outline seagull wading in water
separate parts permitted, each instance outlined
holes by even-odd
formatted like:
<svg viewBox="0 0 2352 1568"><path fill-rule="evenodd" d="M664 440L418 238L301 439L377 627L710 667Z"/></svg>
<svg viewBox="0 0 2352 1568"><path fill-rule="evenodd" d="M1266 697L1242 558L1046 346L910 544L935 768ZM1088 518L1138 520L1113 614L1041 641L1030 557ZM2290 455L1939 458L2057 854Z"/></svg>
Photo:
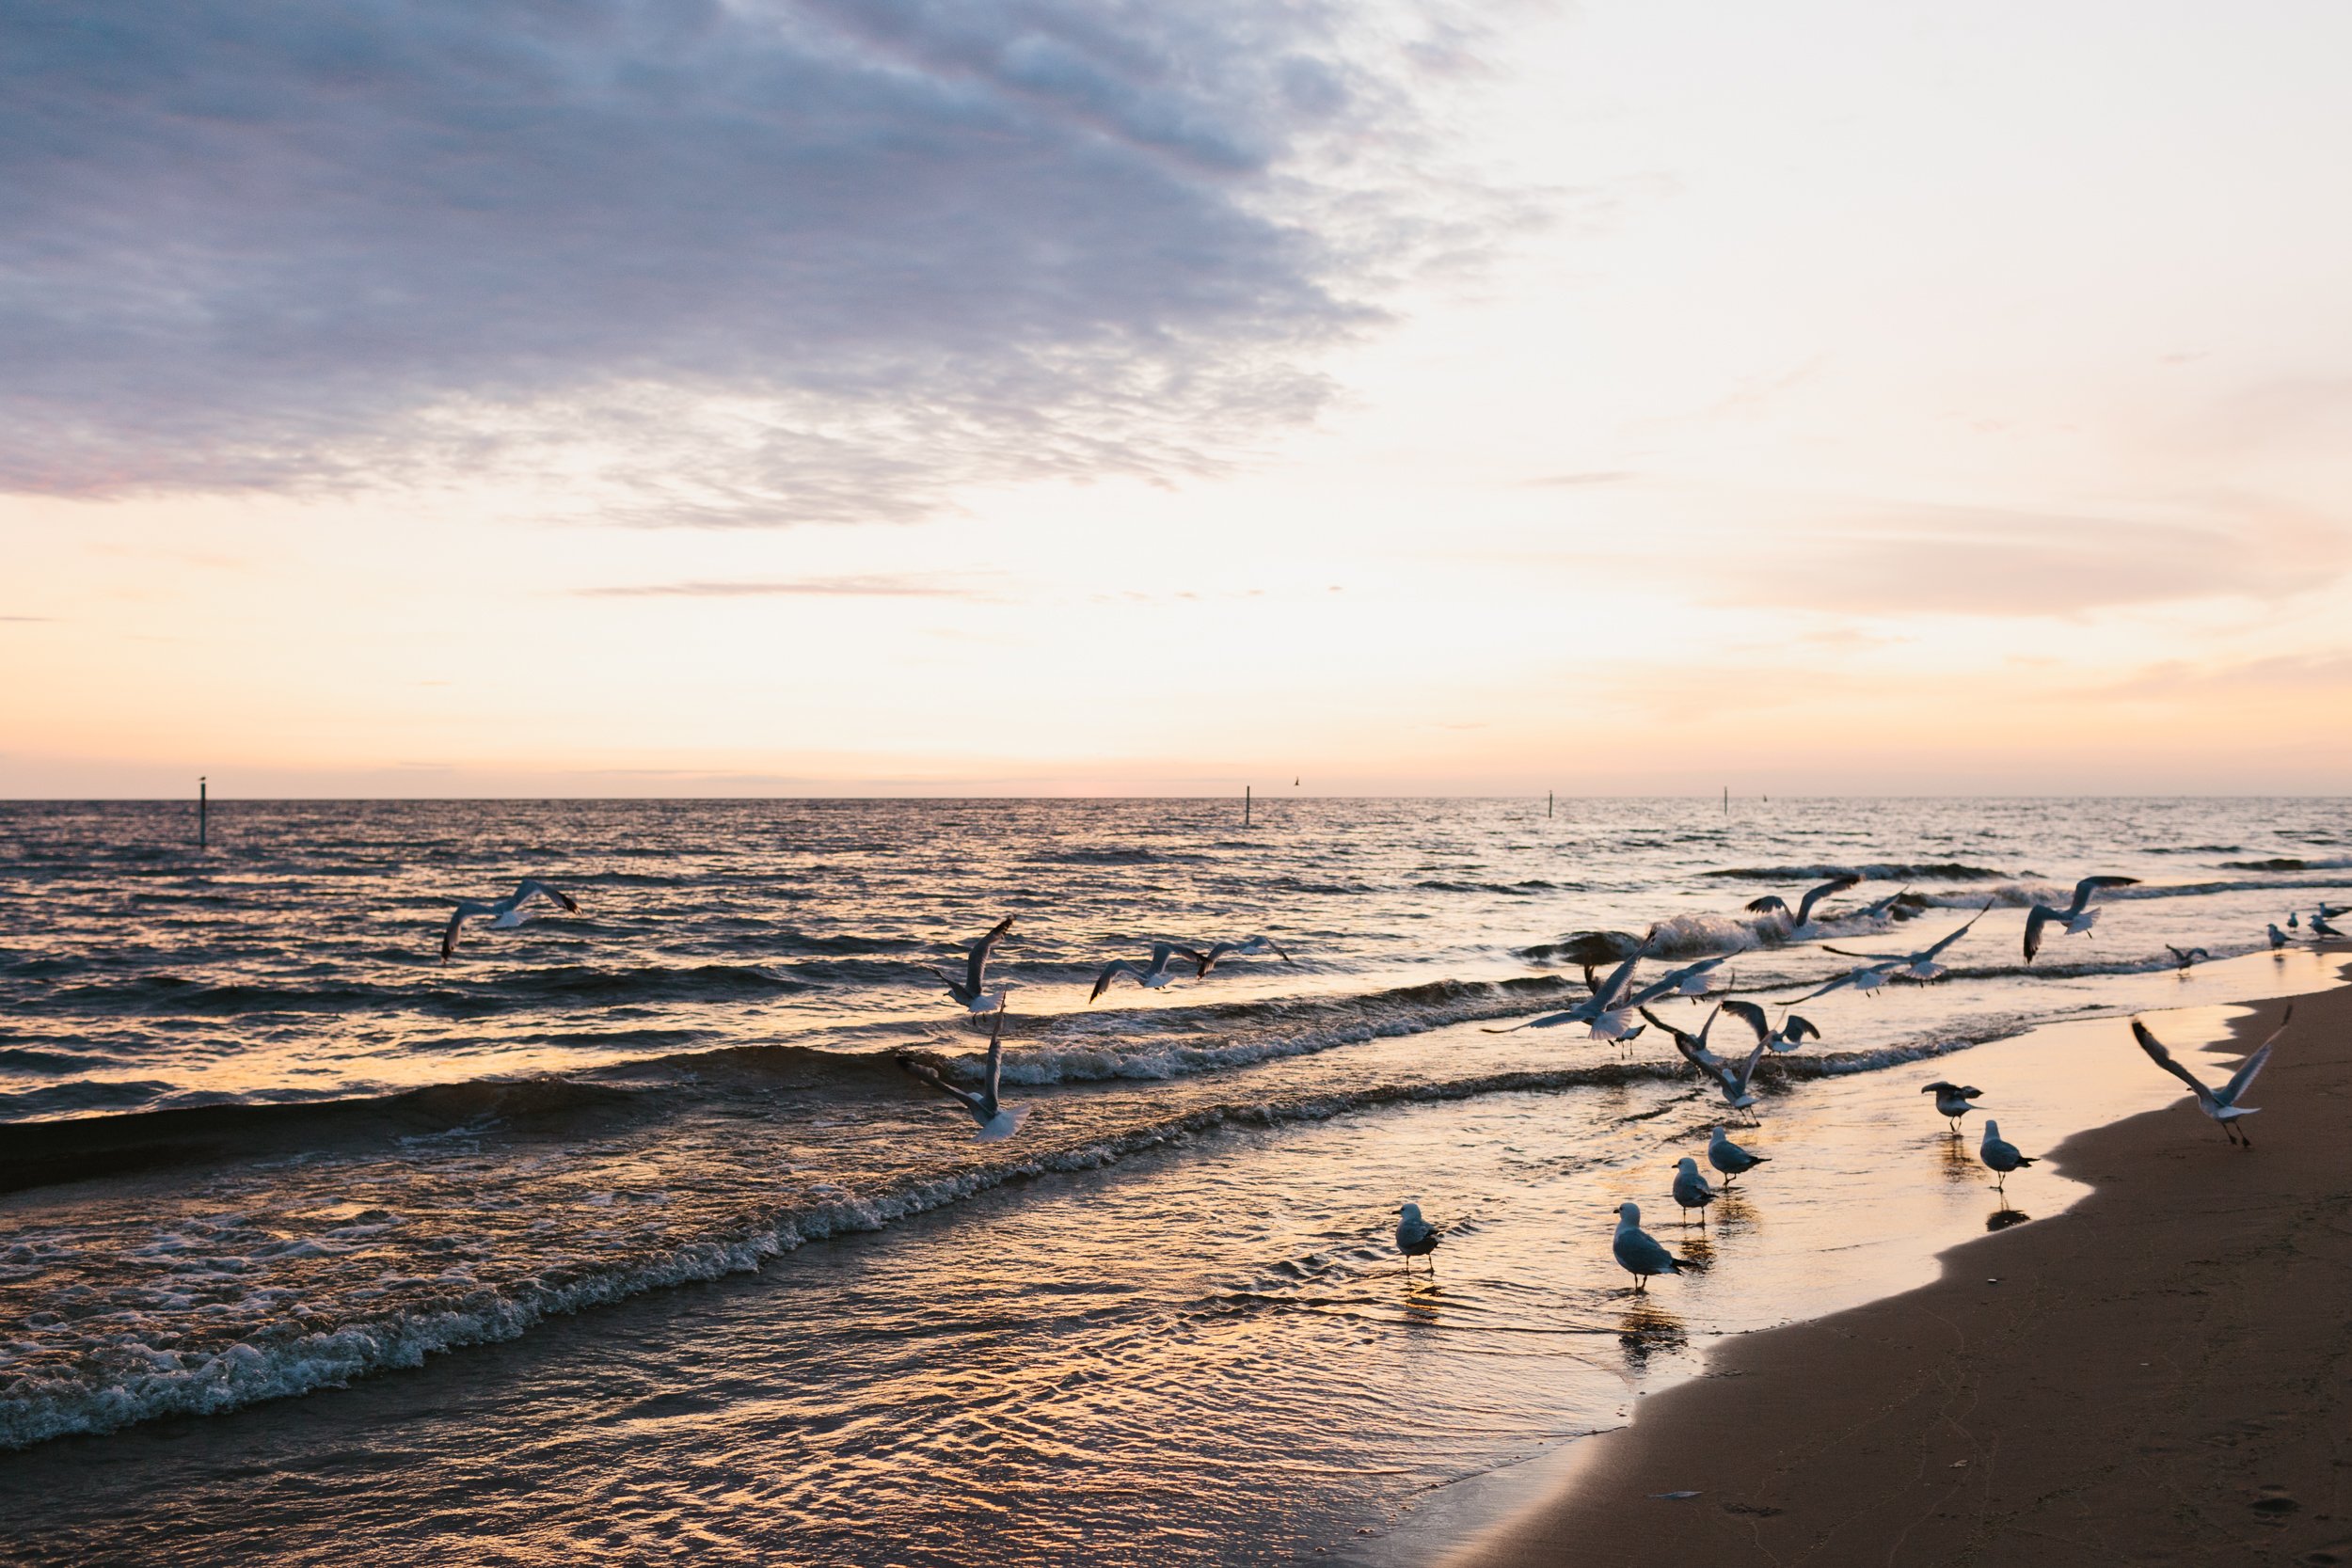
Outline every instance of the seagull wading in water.
<svg viewBox="0 0 2352 1568"><path fill-rule="evenodd" d="M977 1141L1002 1141L1017 1132L1029 1115L1029 1107L1009 1108L1002 1105L999 1096L1002 1060L1001 1035L1005 1009L997 1006L987 1057L982 1089L977 1093L946 1083L931 1066L902 1054L896 1059L902 1070L961 1102L978 1125Z"/></svg>
<svg viewBox="0 0 2352 1568"><path fill-rule="evenodd" d="M1956 1085L1947 1081L1938 1081L1923 1087L1920 1092L1935 1094L1934 1107L1937 1113L1946 1116L1952 1132L1957 1135L1960 1130L1960 1118L1978 1108L1970 1102L1983 1092L1979 1088Z"/></svg>
<svg viewBox="0 0 2352 1568"><path fill-rule="evenodd" d="M1006 988L1001 985L992 992L986 986L985 972L994 948L1013 926L1016 917L1007 916L969 948L965 972L961 977L951 969L939 972L951 996L973 1015L1004 1010L1007 999Z"/></svg>
<svg viewBox="0 0 2352 1568"><path fill-rule="evenodd" d="M2173 956L2179 970L2185 972L2198 962L2211 959L2210 952L2201 946L2184 949L2166 943L2167 950Z"/></svg>
<svg viewBox="0 0 2352 1568"><path fill-rule="evenodd" d="M1971 919L1927 948L1906 955L1891 955L1851 952L1824 944L1822 950L1842 956L1895 964L1890 976L1929 983L1947 973L1947 967L1936 962L1937 958L1966 934L1993 905L1989 902Z"/></svg>
<svg viewBox="0 0 2352 1568"><path fill-rule="evenodd" d="M2308 924L2311 931L2319 937L2340 939L2344 934L2331 923L2324 907L2320 911L2315 912Z"/></svg>
<svg viewBox="0 0 2352 1568"><path fill-rule="evenodd" d="M1723 1126L1719 1125L1712 1129L1708 1148L1708 1159L1710 1165L1724 1176L1724 1190L1728 1192L1737 1179L1771 1158L1752 1153L1732 1141Z"/></svg>
<svg viewBox="0 0 2352 1568"><path fill-rule="evenodd" d="M1685 1224L1692 1210L1698 1210L1701 1226L1707 1224L1705 1209L1720 1196L1698 1169L1694 1158L1683 1157L1678 1162L1671 1191L1675 1201L1684 1212Z"/></svg>
<svg viewBox="0 0 2352 1568"><path fill-rule="evenodd" d="M1617 1209L1618 1221L1613 1242L1613 1256L1618 1264L1636 1278L1635 1292L1645 1293L1646 1278L1659 1275L1678 1275L1685 1266L1694 1266L1690 1259L1677 1258L1640 1227L1640 1209L1629 1201Z"/></svg>
<svg viewBox="0 0 2352 1568"><path fill-rule="evenodd" d="M469 918L488 917L486 929L511 929L523 924L532 917L525 908L533 897L544 897L561 906L566 912L576 912L580 907L574 898L536 879L523 879L511 895L493 901L459 899L445 927L440 947L440 961L447 963L459 939L462 924Z"/></svg>
<svg viewBox="0 0 2352 1568"><path fill-rule="evenodd" d="M1776 1026L1770 1024L1765 1010L1755 1003L1735 999L1723 1002L1720 1006L1724 1012L1748 1025L1754 1032L1757 1041L1775 1053L1783 1053L1796 1049L1808 1037L1820 1039L1822 1032L1806 1019L1790 1013Z"/></svg>
<svg viewBox="0 0 2352 1568"><path fill-rule="evenodd" d="M1395 1229L1395 1240L1399 1252L1406 1257L1408 1274L1414 1258L1431 1258L1430 1270L1434 1275L1434 1259L1432 1255L1441 1240L1442 1231L1425 1221L1417 1204L1408 1202L1400 1207L1398 1223Z"/></svg>
<svg viewBox="0 0 2352 1568"><path fill-rule="evenodd" d="M2291 939L2276 923L2269 923L2266 927L2266 933L2271 950L2277 951L2288 945Z"/></svg>
<svg viewBox="0 0 2352 1568"><path fill-rule="evenodd" d="M2075 887L2071 903L2062 911L2038 902L2028 908L2023 948L2025 960L2030 964L2043 942L2043 927L2053 921L2062 922L2065 935L2090 933L2099 913L2090 903L2096 892L2137 884L2137 879L2113 876L2096 876L2083 879Z"/></svg>
<svg viewBox="0 0 2352 1568"><path fill-rule="evenodd" d="M1279 957L1286 963L1295 965L1295 961L1280 946L1263 935L1252 935L1240 942L1221 941L1212 945L1205 953L1194 955L1198 959L1196 978L1207 975L1220 960L1228 957L1257 957L1271 953Z"/></svg>
<svg viewBox="0 0 2352 1568"><path fill-rule="evenodd" d="M2290 1005L2280 1024L2243 1062L2221 1088L2209 1087L2173 1058L2166 1047L2136 1018L2132 1022L2133 1033L2141 1048L2157 1066L2183 1081L2189 1088L2201 1112L2220 1125L2231 1141L2250 1148L2250 1138L2234 1123L2260 1109L2236 1103L2247 1091L2266 1064L2273 1045L2290 1023L2294 1009Z"/></svg>
<svg viewBox="0 0 2352 1568"><path fill-rule="evenodd" d="M2015 1146L2000 1137L1997 1121L1988 1119L1984 1126L1979 1153L1980 1161L1996 1174L1996 1187L2003 1186L2007 1175L2024 1166L2038 1163L2037 1157L2025 1156Z"/></svg>
<svg viewBox="0 0 2352 1568"><path fill-rule="evenodd" d="M1149 966L1125 958L1114 959L1101 970L1089 996L1089 1004L1096 1000L1122 974L1132 977L1141 987L1148 990L1163 989L1178 977L1171 966L1178 957L1190 960L1200 967L1203 962L1203 956L1196 951L1165 942L1153 944Z"/></svg>

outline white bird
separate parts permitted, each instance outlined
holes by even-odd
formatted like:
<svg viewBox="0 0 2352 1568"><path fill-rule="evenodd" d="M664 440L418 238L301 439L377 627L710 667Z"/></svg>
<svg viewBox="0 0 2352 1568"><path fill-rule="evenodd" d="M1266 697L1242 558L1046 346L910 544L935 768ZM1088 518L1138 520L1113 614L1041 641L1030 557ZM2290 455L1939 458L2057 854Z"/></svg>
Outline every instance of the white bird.
<svg viewBox="0 0 2352 1568"><path fill-rule="evenodd" d="M1895 894L1875 901L1853 911L1846 918L1905 921L1915 917L1923 911L1924 900L1920 906L1906 905L1903 901L1910 892L1906 885Z"/></svg>
<svg viewBox="0 0 2352 1568"><path fill-rule="evenodd" d="M1705 1209L1719 1196L1698 1168L1694 1158L1685 1157L1678 1162L1672 1186L1673 1200L1683 1210L1686 1224L1689 1212L1695 1209L1699 1212L1702 1226L1706 1223Z"/></svg>
<svg viewBox="0 0 2352 1568"><path fill-rule="evenodd" d="M1643 1017L1673 1037L1677 1052L1714 1083L1729 1108L1745 1112L1757 1101L1751 1086L1754 1072L1766 1053L1766 1046L1760 1040L1747 1056L1736 1066L1708 1050L1706 1037L1724 1010L1720 1006L1710 1012L1705 1025L1696 1036L1681 1031L1645 1011Z"/></svg>
<svg viewBox="0 0 2352 1568"><path fill-rule="evenodd" d="M2164 1045L2136 1018L2131 1026L2140 1047L2157 1066L2183 1081L2189 1088L2201 1112L2220 1124L2232 1142L2242 1142L2250 1148L2250 1139L2235 1124L2236 1120L2260 1109L2236 1103L2241 1096L2249 1089L2268 1060L2272 1046L2290 1023L2294 1010L2290 1005L2279 1026L2242 1063L2222 1087L2216 1089L2208 1086L2175 1060Z"/></svg>
<svg viewBox="0 0 2352 1568"><path fill-rule="evenodd" d="M469 918L489 917L487 929L509 929L519 926L532 917L525 908L533 897L544 897L561 906L566 912L576 912L580 907L573 897L537 879L528 878L519 881L514 893L495 901L459 899L444 929L440 950L440 960L447 963L457 942L463 923Z"/></svg>
<svg viewBox="0 0 2352 1568"><path fill-rule="evenodd" d="M1001 1038L1004 1012L1001 1006L996 1011L987 1059L982 1090L976 1093L946 1083L931 1066L902 1054L896 1059L900 1069L961 1102L977 1123L977 1141L1002 1141L1017 1132L1029 1115L1029 1107L1012 1108L1003 1106L999 1098L1002 1060Z"/></svg>
<svg viewBox="0 0 2352 1568"><path fill-rule="evenodd" d="M1400 1207L1395 1237L1397 1248L1406 1259L1408 1274L1413 1258L1430 1256L1439 1243L1443 1232L1425 1221L1417 1204L1407 1202ZM1434 1258L1429 1264L1434 1275Z"/></svg>
<svg viewBox="0 0 2352 1568"><path fill-rule="evenodd" d="M2138 879L2110 876L2093 876L2078 881L2070 905L2062 911L2037 902L2028 908L2023 949L2026 961L2030 963L2042 943L2042 928L2052 921L2063 922L2065 935L2090 933L2099 912L2090 907L2090 898L2099 891L2137 884Z"/></svg>
<svg viewBox="0 0 2352 1568"><path fill-rule="evenodd" d="M1897 967L1891 972L1894 976L1929 983L1947 973L1947 967L1934 961L1970 930L1992 906L1989 900L1977 915L1927 948L1904 956L1851 952L1824 944L1822 950L1843 956L1894 963Z"/></svg>
<svg viewBox="0 0 2352 1568"><path fill-rule="evenodd" d="M1712 1128L1708 1148L1708 1159L1710 1165L1725 1177L1724 1186L1727 1191L1737 1179L1771 1158L1752 1153L1732 1141L1722 1125Z"/></svg>
<svg viewBox="0 0 2352 1568"><path fill-rule="evenodd" d="M1816 990L1787 1004L1791 1006L1813 1000L1836 990L1851 986L1858 991L1867 994L1880 989L1893 973L1906 963L1906 959L1898 958L1864 965L1830 980Z"/></svg>
<svg viewBox="0 0 2352 1568"><path fill-rule="evenodd" d="M1592 1038L1610 1040L1628 1040L1640 1031L1629 1023L1634 1003L1628 999L1631 979L1636 967L1648 951L1646 939L1642 947L1617 966L1604 981L1587 965L1583 974L1591 993L1584 1000L1563 1011L1543 1015L1506 1029L1483 1031L1492 1033L1505 1033L1526 1028L1548 1028L1575 1023L1587 1024Z"/></svg>
<svg viewBox="0 0 2352 1568"><path fill-rule="evenodd" d="M1858 874L1847 873L1808 890L1802 897L1798 908L1792 914L1787 902L1777 895L1767 895L1752 901L1745 906L1747 911L1759 914L1779 913L1788 918L1788 928L1793 931L1806 927L1810 922L1812 911L1819 901L1857 885L1862 879Z"/></svg>
<svg viewBox="0 0 2352 1568"><path fill-rule="evenodd" d="M1938 1081L1923 1087L1920 1092L1935 1094L1934 1107L1937 1113L1946 1116L1953 1132L1958 1133L1960 1118L1978 1108L1970 1102L1984 1092L1974 1086L1958 1085L1947 1081Z"/></svg>
<svg viewBox="0 0 2352 1568"><path fill-rule="evenodd" d="M2274 951L2281 949L2288 944L2291 940L2287 932L2281 930L2276 923L2271 923L2266 926L2266 932L2270 947Z"/></svg>
<svg viewBox="0 0 2352 1568"><path fill-rule="evenodd" d="M1613 1255L1618 1265L1635 1277L1637 1293L1645 1291L1646 1277L1661 1275L1678 1275L1691 1260L1677 1258L1640 1227L1640 1209L1629 1201L1617 1208L1618 1221L1613 1242Z"/></svg>
<svg viewBox="0 0 2352 1568"><path fill-rule="evenodd" d="M1205 976L1222 959L1230 956L1256 957L1271 952L1292 965L1296 962L1280 946L1263 935L1252 935L1240 942L1221 941L1215 943L1202 954L1196 955L1199 960L1195 978Z"/></svg>
<svg viewBox="0 0 2352 1568"><path fill-rule="evenodd" d="M1715 957L1670 971L1638 994L1629 1006L1638 1006L1664 996L1677 995L1691 998L1694 1003L1706 996L1711 988L1710 976L1715 970L1728 959L1724 957Z"/></svg>
<svg viewBox="0 0 2352 1568"><path fill-rule="evenodd" d="M2310 929L2317 936L2328 938L2342 938L2343 932L2332 925L2324 911L2316 912L2309 923Z"/></svg>
<svg viewBox="0 0 2352 1568"><path fill-rule="evenodd" d="M1776 1053L1797 1049L1807 1037L1821 1038L1821 1031L1807 1020L1792 1013L1786 1016L1778 1026L1770 1025L1765 1009L1754 1003L1742 1000L1730 1000L1720 1004L1724 1012L1744 1022L1755 1032L1757 1041Z"/></svg>
<svg viewBox="0 0 2352 1568"><path fill-rule="evenodd" d="M1010 929L1016 917L1008 915L969 948L964 974L960 978L952 969L938 972L946 985L949 995L974 1015L1003 1010L1007 998L1006 989L1001 986L992 992L986 986L985 972L994 948Z"/></svg>
<svg viewBox="0 0 2352 1568"><path fill-rule="evenodd" d="M2210 959L2211 956L2207 950L2200 946L2185 949L2166 943L2167 949L2173 957L2179 969L2185 973L2197 962Z"/></svg>
<svg viewBox="0 0 2352 1568"><path fill-rule="evenodd" d="M2037 1163L2037 1157L2025 1156L2015 1146L2000 1137L1996 1121L1989 1119L1984 1125L1979 1152L1980 1161L1996 1174L1996 1187L2004 1184L2006 1176L2024 1166Z"/></svg>
<svg viewBox="0 0 2352 1568"><path fill-rule="evenodd" d="M1148 990L1163 989L1177 977L1171 966L1175 958L1182 958L1200 965L1203 955L1193 950L1164 942L1153 943L1149 966L1125 958L1115 959L1102 968L1089 996L1089 1004L1100 997L1121 974L1134 978L1138 985Z"/></svg>

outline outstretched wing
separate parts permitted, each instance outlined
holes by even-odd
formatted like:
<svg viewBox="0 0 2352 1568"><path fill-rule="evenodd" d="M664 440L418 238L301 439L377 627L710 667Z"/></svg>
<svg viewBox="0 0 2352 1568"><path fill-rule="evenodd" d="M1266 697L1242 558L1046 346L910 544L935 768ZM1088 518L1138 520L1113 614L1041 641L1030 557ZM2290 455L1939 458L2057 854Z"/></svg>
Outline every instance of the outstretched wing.
<svg viewBox="0 0 2352 1568"><path fill-rule="evenodd" d="M2199 1100L2203 1101L2214 1098L2210 1089L2175 1059L2165 1046L2137 1019L2131 1023L2134 1036L2144 1052L2157 1066L2182 1081Z"/></svg>
<svg viewBox="0 0 2352 1568"><path fill-rule="evenodd" d="M1758 1042L1752 1052L1746 1056L1737 1069L1729 1069L1727 1075L1734 1083L1739 1093L1743 1095L1747 1092L1755 1071L1766 1053L1767 1048L1763 1042Z"/></svg>
<svg viewBox="0 0 2352 1568"><path fill-rule="evenodd" d="M576 899L536 879L524 879L518 883L512 901L516 907L534 895L542 895L557 903L568 912L577 912L579 906Z"/></svg>
<svg viewBox="0 0 2352 1568"><path fill-rule="evenodd" d="M1227 954L1241 950L1247 943L1220 941L1212 945L1205 953L1197 955L1196 979L1204 975Z"/></svg>
<svg viewBox="0 0 2352 1568"><path fill-rule="evenodd" d="M2025 960L2030 964L2042 944L2043 927L2052 920L2062 918L2059 912L2044 905L2037 903L2029 908L2025 927L2023 950Z"/></svg>
<svg viewBox="0 0 2352 1568"><path fill-rule="evenodd" d="M1105 965L1099 974L1089 999L1090 1003L1100 997L1120 974L1128 974L1140 980L1143 972L1131 960L1120 958Z"/></svg>
<svg viewBox="0 0 2352 1568"><path fill-rule="evenodd" d="M1858 874L1848 873L1808 890L1802 899L1795 922L1799 927L1808 924L1813 908L1820 900L1850 889L1858 884L1862 879Z"/></svg>
<svg viewBox="0 0 2352 1568"><path fill-rule="evenodd" d="M1749 1026L1755 1033L1759 1041L1767 1037L1772 1031L1764 1008L1752 1002L1735 999L1719 1004L1718 1012L1729 1014Z"/></svg>
<svg viewBox="0 0 2352 1568"><path fill-rule="evenodd" d="M2239 1098L2251 1085L2267 1062L2272 1047L2291 1022L2294 1008L2290 1005L2281 1020L2280 1023L2239 1067L2216 1098L2224 1105L2234 1105Z"/></svg>
<svg viewBox="0 0 2352 1568"><path fill-rule="evenodd" d="M957 1100L977 1117L985 1117L993 1113L984 1108L980 1096L946 1082L935 1069L908 1055L900 1054L896 1057L897 1065L907 1074Z"/></svg>
<svg viewBox="0 0 2352 1568"><path fill-rule="evenodd" d="M1969 921L1947 935L1916 957L1915 960L1931 960L1939 956L1968 932L1994 905L1990 900Z"/></svg>
<svg viewBox="0 0 2352 1568"><path fill-rule="evenodd" d="M1820 951L1878 962L1899 963L1908 961L1927 955L1892 955L1877 953L1868 953L1837 948L1824 943Z"/></svg>
<svg viewBox="0 0 2352 1568"><path fill-rule="evenodd" d="M471 913L476 912L474 906L461 903L451 916L445 927L440 947L440 958L445 963L451 957L459 936L462 922Z"/></svg>
<svg viewBox="0 0 2352 1568"><path fill-rule="evenodd" d="M1765 895L1750 902L1744 907L1748 912L1766 914L1773 912L1788 912L1788 907L1785 900L1777 895Z"/></svg>
<svg viewBox="0 0 2352 1568"><path fill-rule="evenodd" d="M2095 876L2084 879L2076 885L2071 905L2067 912L2069 916L2078 915L2087 908L2093 894L2106 889L2137 885L2138 879L2116 876Z"/></svg>
<svg viewBox="0 0 2352 1568"><path fill-rule="evenodd" d="M1007 916L974 944L968 958L965 984L972 999L977 999L985 990L985 970L994 948L1014 923L1016 916Z"/></svg>
<svg viewBox="0 0 2352 1568"><path fill-rule="evenodd" d="M1678 1050L1689 1058L1697 1059L1692 1053L1706 1054L1699 1037L1677 1028L1654 1015L1645 1007L1640 1007L1641 1016L1651 1024L1669 1034L1676 1041Z"/></svg>
<svg viewBox="0 0 2352 1568"><path fill-rule="evenodd" d="M1817 1039L1821 1037L1821 1031L1806 1019L1791 1014L1785 1019L1781 1031L1785 1039L1800 1044L1808 1037Z"/></svg>
<svg viewBox="0 0 2352 1568"><path fill-rule="evenodd" d="M1726 1069L1726 1064L1703 1046L1696 1037L1665 1025L1659 1025L1667 1028L1678 1053L1687 1060L1711 1077L1720 1077Z"/></svg>
<svg viewBox="0 0 2352 1568"><path fill-rule="evenodd" d="M995 1013L986 1062L984 1084L979 1109L992 1117L998 1108L1002 1061L1001 1037L1006 1009L999 1007Z"/></svg>

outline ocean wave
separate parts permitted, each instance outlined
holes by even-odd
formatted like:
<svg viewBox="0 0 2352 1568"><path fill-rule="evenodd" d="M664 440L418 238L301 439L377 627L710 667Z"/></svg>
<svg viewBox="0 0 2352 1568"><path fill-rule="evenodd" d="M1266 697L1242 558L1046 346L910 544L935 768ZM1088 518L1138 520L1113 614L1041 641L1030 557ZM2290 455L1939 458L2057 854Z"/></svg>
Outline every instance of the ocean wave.
<svg viewBox="0 0 2352 1568"><path fill-rule="evenodd" d="M1849 864L1818 863L1762 867L1738 867L1700 872L1706 878L1767 882L1815 882L1853 873L1867 881L1979 881L2012 877L2018 874L1954 862L1881 863Z"/></svg>
<svg viewBox="0 0 2352 1568"><path fill-rule="evenodd" d="M2352 857L2327 857L2312 859L2287 857L2275 857L2258 861L2235 861L2220 863L2224 869L2276 872L2292 872L2352 868Z"/></svg>
<svg viewBox="0 0 2352 1568"><path fill-rule="evenodd" d="M1529 879L1514 883L1426 879L1414 882L1413 886L1423 890L1454 893L1524 895L1551 891L1573 890L1573 884L1562 884L1541 879Z"/></svg>
<svg viewBox="0 0 2352 1568"><path fill-rule="evenodd" d="M730 1001L811 990L821 982L755 965L704 964L690 966L640 965L618 969L575 966L488 973L478 980L435 967L429 979L409 983L352 982L320 986L238 981L219 982L169 974L61 987L20 1004L31 1009L230 1017L269 1013L325 1014L386 1011L422 1011L445 1017L469 1017L530 1008ZM886 972L896 978L905 966L894 966Z"/></svg>

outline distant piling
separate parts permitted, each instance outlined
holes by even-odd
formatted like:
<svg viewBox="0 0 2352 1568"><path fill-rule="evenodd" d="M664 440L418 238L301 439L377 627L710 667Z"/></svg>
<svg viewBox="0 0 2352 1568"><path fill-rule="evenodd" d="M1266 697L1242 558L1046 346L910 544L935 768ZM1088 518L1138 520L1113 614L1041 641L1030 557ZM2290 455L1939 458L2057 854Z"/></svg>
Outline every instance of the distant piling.
<svg viewBox="0 0 2352 1568"><path fill-rule="evenodd" d="M208 777L199 777L199 850L208 847Z"/></svg>
<svg viewBox="0 0 2352 1568"><path fill-rule="evenodd" d="M1728 813L1728 790L1726 784L1723 792L1723 813L1727 818Z"/></svg>
<svg viewBox="0 0 2352 1568"><path fill-rule="evenodd" d="M1252 786L1245 785L1245 806L1244 824L1246 828L1251 826L1252 803Z"/></svg>
<svg viewBox="0 0 2352 1568"><path fill-rule="evenodd" d="M1555 802L1554 792L1548 791L1547 798L1547 818L1551 818L1554 815L1554 808Z"/></svg>

